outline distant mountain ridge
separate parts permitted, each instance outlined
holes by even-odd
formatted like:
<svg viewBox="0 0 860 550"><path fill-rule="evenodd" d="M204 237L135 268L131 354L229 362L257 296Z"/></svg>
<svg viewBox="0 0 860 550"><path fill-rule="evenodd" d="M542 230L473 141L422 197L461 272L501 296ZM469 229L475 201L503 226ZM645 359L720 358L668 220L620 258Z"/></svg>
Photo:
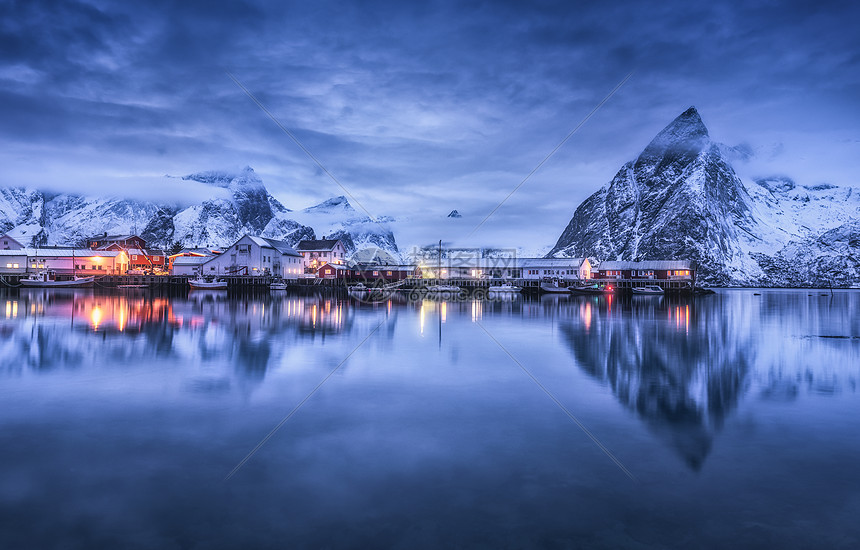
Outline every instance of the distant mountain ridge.
<svg viewBox="0 0 860 550"><path fill-rule="evenodd" d="M88 237L100 234L138 234L154 247L167 247L177 242L187 246L227 247L246 233L282 240L293 245L304 239L315 239L318 233L343 239L350 253L360 246L374 245L398 256L397 245L393 234L384 221L376 223L356 212L344 197L337 197L299 212L293 212L272 196L252 168L247 167L237 173L214 171L201 172L181 177L178 181L193 181L228 191L226 198L221 191L218 198L208 198L186 207L132 199L81 196L72 194L50 194L36 190L11 187L0 189L0 232L10 232L19 236L25 245L81 244Z"/></svg>
<svg viewBox="0 0 860 550"><path fill-rule="evenodd" d="M828 184L802 187L785 177L772 177L744 183L734 170L725 151L745 151L749 148L732 148L713 142L695 107L690 107L659 133L636 159L623 165L612 181L581 203L547 257L588 257L605 260L689 259L698 261L701 281L716 285L801 286L827 284L833 280L848 285L860 281L860 242L857 237L860 214L860 191Z"/></svg>

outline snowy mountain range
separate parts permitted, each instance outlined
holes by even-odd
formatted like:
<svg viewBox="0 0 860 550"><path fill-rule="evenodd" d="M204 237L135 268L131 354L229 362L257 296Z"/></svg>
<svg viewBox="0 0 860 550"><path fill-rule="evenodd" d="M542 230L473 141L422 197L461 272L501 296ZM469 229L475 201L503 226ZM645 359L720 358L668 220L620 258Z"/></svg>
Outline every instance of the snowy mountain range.
<svg viewBox="0 0 860 550"><path fill-rule="evenodd" d="M342 239L349 253L362 247L373 246L381 248L398 258L399 254L394 236L387 224L389 217L374 221L356 212L344 197L337 197L296 213L284 206L268 192L261 179L250 166L237 173L209 171L176 178L177 186L188 180L211 186L213 198L185 207L146 201L119 198L87 197L71 194L51 194L36 190L12 187L0 189L0 232L9 232L27 246L64 244L82 244L86 238L101 234L140 234L151 246L165 248L177 243L187 246L227 247L246 233L283 240L293 245L304 239L321 237Z"/></svg>
<svg viewBox="0 0 860 550"><path fill-rule="evenodd" d="M661 131L635 160L625 164L610 182L579 205L548 257L588 257L604 260L689 259L698 261L700 281L716 285L784 286L829 285L846 286L860 282L860 189L830 185L800 186L784 176L743 181L733 168L729 158L742 159L753 152L743 147L728 147L712 141L696 109L692 106Z"/></svg>

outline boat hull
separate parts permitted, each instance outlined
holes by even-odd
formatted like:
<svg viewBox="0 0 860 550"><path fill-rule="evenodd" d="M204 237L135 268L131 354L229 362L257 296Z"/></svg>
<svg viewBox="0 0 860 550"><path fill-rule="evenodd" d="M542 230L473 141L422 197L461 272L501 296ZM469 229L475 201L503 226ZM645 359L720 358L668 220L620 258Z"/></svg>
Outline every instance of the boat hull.
<svg viewBox="0 0 860 550"><path fill-rule="evenodd" d="M583 295L601 295L612 291L605 291L599 288L574 288L569 289L572 294Z"/></svg>
<svg viewBox="0 0 860 550"><path fill-rule="evenodd" d="M20 282L21 286L29 288L88 288L93 286L94 282L94 277L87 277L78 279L66 281L46 281L26 279L22 279Z"/></svg>
<svg viewBox="0 0 860 550"><path fill-rule="evenodd" d="M568 294L569 292L568 287L560 287L556 285L549 283L542 283L540 286L541 292L547 293Z"/></svg>
<svg viewBox="0 0 860 550"><path fill-rule="evenodd" d="M189 284L192 290L227 290L227 282L195 282L189 281Z"/></svg>

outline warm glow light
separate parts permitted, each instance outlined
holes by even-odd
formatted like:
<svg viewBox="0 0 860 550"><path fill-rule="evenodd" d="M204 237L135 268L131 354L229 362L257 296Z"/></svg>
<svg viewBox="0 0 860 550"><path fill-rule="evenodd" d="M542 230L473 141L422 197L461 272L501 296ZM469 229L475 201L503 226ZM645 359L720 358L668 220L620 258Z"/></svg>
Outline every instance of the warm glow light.
<svg viewBox="0 0 860 550"><path fill-rule="evenodd" d="M94 307L91 313L91 322L94 330L97 330L101 322L102 318L102 312L100 307Z"/></svg>
<svg viewBox="0 0 860 550"><path fill-rule="evenodd" d="M589 332L592 320L592 309L591 302L586 302L581 309L581 316L583 320L585 326L586 332Z"/></svg>
<svg viewBox="0 0 860 550"><path fill-rule="evenodd" d="M478 301L472 301L472 321L477 322L482 316L482 303Z"/></svg>
<svg viewBox="0 0 860 550"><path fill-rule="evenodd" d="M118 323L118 329L120 332L124 331L125 326L127 317L126 318L126 313L125 308L121 305L119 308L117 325Z"/></svg>
<svg viewBox="0 0 860 550"><path fill-rule="evenodd" d="M685 320L686 324L685 323L686 332L689 333L690 315L689 309L689 305L687 305L686 308L685 316Z"/></svg>

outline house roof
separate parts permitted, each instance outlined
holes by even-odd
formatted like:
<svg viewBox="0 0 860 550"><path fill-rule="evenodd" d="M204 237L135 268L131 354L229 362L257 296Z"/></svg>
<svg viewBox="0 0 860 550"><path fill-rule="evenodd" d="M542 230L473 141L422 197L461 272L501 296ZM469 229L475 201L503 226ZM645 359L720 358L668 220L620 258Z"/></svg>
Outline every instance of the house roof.
<svg viewBox="0 0 860 550"><path fill-rule="evenodd" d="M172 266L192 265L196 266L205 263L212 258L208 256L180 256L175 258Z"/></svg>
<svg viewBox="0 0 860 550"><path fill-rule="evenodd" d="M273 248L279 251L281 254L300 257L301 255L292 247L284 241L262 237L248 235L249 238L259 246L264 247Z"/></svg>
<svg viewBox="0 0 860 550"><path fill-rule="evenodd" d="M116 257L125 253L122 251L111 251L84 249L49 249L41 248L37 249L31 248L25 248L17 250L0 250L0 256L29 256L42 258L55 257L74 257L78 258L95 257Z"/></svg>
<svg viewBox="0 0 860 550"><path fill-rule="evenodd" d="M695 270L695 262L690 260L648 260L646 261L604 261L599 264L599 271L616 270L620 271L627 270Z"/></svg>
<svg viewBox="0 0 860 550"><path fill-rule="evenodd" d="M552 267L554 268L569 267L580 268L587 258L517 258L517 267L526 268Z"/></svg>
<svg viewBox="0 0 860 550"><path fill-rule="evenodd" d="M306 240L300 241L296 247L297 250L302 251L320 251L324 250L329 251L333 249L339 241L339 239L319 239L315 240Z"/></svg>
<svg viewBox="0 0 860 550"><path fill-rule="evenodd" d="M137 238L143 240L142 238L136 235L101 235L99 236L94 236L87 239L90 241L118 241L127 240L133 238Z"/></svg>
<svg viewBox="0 0 860 550"><path fill-rule="evenodd" d="M417 265L401 264L397 265L391 264L359 264L352 265L349 269L368 271L413 271L418 267Z"/></svg>
<svg viewBox="0 0 860 550"><path fill-rule="evenodd" d="M337 264L325 263L318 269L320 270L328 267L333 269L337 271L350 270L352 269L348 266L341 264Z"/></svg>

